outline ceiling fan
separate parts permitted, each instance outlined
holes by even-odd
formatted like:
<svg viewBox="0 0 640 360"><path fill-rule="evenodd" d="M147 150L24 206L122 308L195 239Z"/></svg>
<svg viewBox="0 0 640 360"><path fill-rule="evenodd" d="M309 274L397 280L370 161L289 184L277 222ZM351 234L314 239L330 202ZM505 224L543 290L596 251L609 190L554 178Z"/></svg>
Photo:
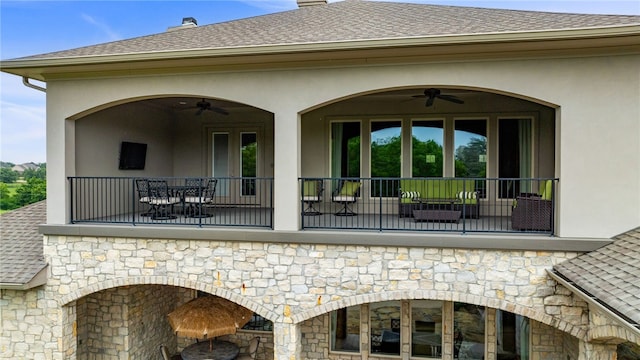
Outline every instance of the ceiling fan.
<svg viewBox="0 0 640 360"><path fill-rule="evenodd" d="M433 88L429 88L424 90L424 95L414 95L413 98L420 98L424 97L427 99L425 104L426 108L432 106L436 98L452 102L458 104L464 104L464 101L459 98L455 96L451 95L442 94L440 89Z"/></svg>
<svg viewBox="0 0 640 360"><path fill-rule="evenodd" d="M228 115L229 113L225 110L221 108L217 107L211 105L211 103L207 101L204 98L195 105L198 109L198 110L195 115L200 115L206 110L213 111L220 114L224 115Z"/></svg>

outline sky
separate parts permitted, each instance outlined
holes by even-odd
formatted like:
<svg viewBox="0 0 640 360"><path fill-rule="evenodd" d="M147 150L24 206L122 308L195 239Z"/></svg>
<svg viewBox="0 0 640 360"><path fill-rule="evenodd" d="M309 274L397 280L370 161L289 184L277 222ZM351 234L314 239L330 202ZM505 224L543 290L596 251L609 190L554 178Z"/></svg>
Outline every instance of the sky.
<svg viewBox="0 0 640 360"><path fill-rule="evenodd" d="M72 0L62 1L0 0L0 59L4 60L114 41L163 32L169 27L180 25L183 17L196 17L199 26L242 18L289 10L297 8L296 0L174 1L155 1L149 0L127 1L115 1ZM0 77L0 160L17 164L28 162L46 162L45 118L45 93L24 86L20 77L1 72ZM640 15L640 0L570 0L548 1L509 0L499 1L464 0L402 0L406 2L526 10L583 13ZM42 83L34 82L38 86L47 87Z"/></svg>

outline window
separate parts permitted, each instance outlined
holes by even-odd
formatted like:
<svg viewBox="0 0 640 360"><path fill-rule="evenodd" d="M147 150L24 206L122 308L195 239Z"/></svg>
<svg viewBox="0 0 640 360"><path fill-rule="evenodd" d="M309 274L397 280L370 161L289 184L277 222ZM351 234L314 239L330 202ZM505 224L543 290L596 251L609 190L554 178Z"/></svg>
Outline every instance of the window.
<svg viewBox="0 0 640 360"><path fill-rule="evenodd" d="M391 180L385 178L399 178L401 175L402 156L401 121L371 121L371 175L372 179L371 196L376 197L397 197L398 184L397 180ZM375 178L383 178L378 181L372 180Z"/></svg>
<svg viewBox="0 0 640 360"><path fill-rule="evenodd" d="M499 150L498 175L501 178L531 178L531 151L532 136L531 133L531 119L500 119L498 128L499 132L498 152ZM531 182L525 182L509 180L510 181L501 181L499 198L515 198L520 192L532 192Z"/></svg>
<svg viewBox="0 0 640 360"><path fill-rule="evenodd" d="M411 301L411 355L415 357L430 358L440 358L442 353L442 301L426 300Z"/></svg>
<svg viewBox="0 0 640 360"><path fill-rule="evenodd" d="M256 133L250 132L252 133L241 133L241 164L242 190L242 196L252 196L256 195L256 189L257 163L257 138Z"/></svg>
<svg viewBox="0 0 640 360"><path fill-rule="evenodd" d="M400 331L401 305L399 301L385 301L370 304L370 320L371 342L371 353L395 355L400 355Z"/></svg>
<svg viewBox="0 0 640 360"><path fill-rule="evenodd" d="M229 133L223 132L215 132L211 134L212 152L212 176L219 178L225 178L230 176L229 147ZM216 191L218 196L229 196L229 181L225 179L221 179L218 183Z"/></svg>
<svg viewBox="0 0 640 360"><path fill-rule="evenodd" d="M331 125L331 171L332 177L338 178L343 177L360 177L360 122L333 122Z"/></svg>
<svg viewBox="0 0 640 360"><path fill-rule="evenodd" d="M481 306L462 303L454 303L454 340L453 347L454 359L480 360L484 359L485 347L485 308Z"/></svg>
<svg viewBox="0 0 640 360"><path fill-rule="evenodd" d="M242 329L246 330L263 331L273 331L273 323L269 320L266 319L258 314L254 313L249 322L244 325Z"/></svg>
<svg viewBox="0 0 640 360"><path fill-rule="evenodd" d="M333 351L360 352L360 306L352 306L334 311L331 314L331 350Z"/></svg>
<svg viewBox="0 0 640 360"><path fill-rule="evenodd" d="M487 141L486 124L486 120L455 120L455 177L471 177L482 178L486 177Z"/></svg>
<svg viewBox="0 0 640 360"><path fill-rule="evenodd" d="M508 312L497 310L496 315L497 354L497 360L506 360L510 359L529 360L529 323L528 318Z"/></svg>
<svg viewBox="0 0 640 360"><path fill-rule="evenodd" d="M475 189L478 193L480 198L484 198L486 193L486 183L480 178L486 178L487 166L487 141L486 120L456 120L454 136L455 140L455 152L454 156L455 162L455 177L476 178L476 184Z"/></svg>
<svg viewBox="0 0 640 360"><path fill-rule="evenodd" d="M412 177L443 177L443 122L439 120L435 121L430 121L421 120L412 122Z"/></svg>

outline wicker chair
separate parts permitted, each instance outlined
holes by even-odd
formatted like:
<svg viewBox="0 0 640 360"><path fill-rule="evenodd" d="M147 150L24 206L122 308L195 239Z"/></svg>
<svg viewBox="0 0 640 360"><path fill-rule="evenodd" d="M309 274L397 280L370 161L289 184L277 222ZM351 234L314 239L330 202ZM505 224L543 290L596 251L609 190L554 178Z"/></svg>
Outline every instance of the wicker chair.
<svg viewBox="0 0 640 360"><path fill-rule="evenodd" d="M517 197L515 206L513 209L511 217L512 224L512 228L516 230L529 230L550 231L552 228L552 212L553 208L551 200L546 200L540 197L535 196L533 197Z"/></svg>
<svg viewBox="0 0 640 360"><path fill-rule="evenodd" d="M516 230L527 230L548 231L552 230L553 205L554 191L554 181L550 180L541 180L539 184L539 194L528 194L524 196L518 196L513 206L511 218L512 222L512 228Z"/></svg>

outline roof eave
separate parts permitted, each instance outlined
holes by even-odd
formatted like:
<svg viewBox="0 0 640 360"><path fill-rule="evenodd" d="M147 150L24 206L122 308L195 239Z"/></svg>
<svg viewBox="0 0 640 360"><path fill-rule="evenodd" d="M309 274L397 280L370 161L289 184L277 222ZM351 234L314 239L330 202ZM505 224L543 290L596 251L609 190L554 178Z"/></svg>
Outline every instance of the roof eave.
<svg viewBox="0 0 640 360"><path fill-rule="evenodd" d="M0 289L24 291L32 289L46 284L47 280L47 273L48 265L44 265L28 282L24 283L0 283Z"/></svg>
<svg viewBox="0 0 640 360"><path fill-rule="evenodd" d="M635 38L631 42L640 45L640 24L633 25L539 31L528 31L500 33L466 34L374 39L362 40L307 43L278 44L198 49L188 49L173 51L160 51L140 53L127 53L111 55L84 56L48 58L31 58L0 61L0 71L33 78L37 80L46 81L46 76L37 77L29 69L37 69L123 63L128 62L141 62L175 60L180 59L184 60L200 58L217 58L262 55L287 54L294 54L399 48L425 47L447 45L472 45L510 43L550 43L561 40L609 39L614 38Z"/></svg>
<svg viewBox="0 0 640 360"><path fill-rule="evenodd" d="M566 279L560 273L555 270L547 270L548 275L556 281L568 289L573 293L592 306L596 308L618 322L621 326L630 331L637 336L640 336L640 324L631 323L614 312L603 302L601 300L591 296Z"/></svg>

